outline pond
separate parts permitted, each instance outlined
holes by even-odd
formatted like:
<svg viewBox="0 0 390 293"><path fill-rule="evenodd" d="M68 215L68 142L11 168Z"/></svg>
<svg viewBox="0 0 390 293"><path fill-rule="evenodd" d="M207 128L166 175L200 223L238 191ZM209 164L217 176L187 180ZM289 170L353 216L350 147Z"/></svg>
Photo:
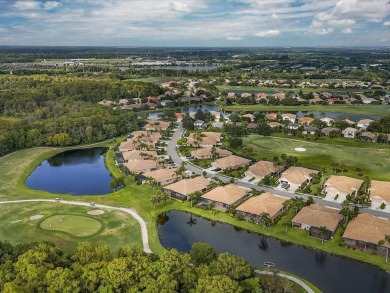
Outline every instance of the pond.
<svg viewBox="0 0 390 293"><path fill-rule="evenodd" d="M383 270L371 265L312 249L306 248L242 229L227 224L214 222L192 214L179 211L171 211L158 216L158 231L161 244L168 249L175 248L183 252L189 252L191 245L195 242L204 242L214 246L218 253L227 252L243 257L253 265L263 267L264 261L270 261L276 264L275 269L287 271L310 281L324 292L341 293L349 292L370 293L390 292L390 275Z"/></svg>
<svg viewBox="0 0 390 293"><path fill-rule="evenodd" d="M220 106L218 105L197 105L199 106L182 107L180 110L181 113L195 112L200 109L201 110L206 111L219 111ZM163 112L151 112L150 114L149 112L148 119L151 120L158 120L158 115L162 113ZM179 111L178 109L177 111Z"/></svg>
<svg viewBox="0 0 390 293"><path fill-rule="evenodd" d="M53 193L57 193L79 195L97 195L106 194L111 192L110 183L113 178L105 165L104 155L106 148L92 148L88 149L83 149L71 150L60 153L42 162L31 174L24 183L28 188L47 191Z"/></svg>

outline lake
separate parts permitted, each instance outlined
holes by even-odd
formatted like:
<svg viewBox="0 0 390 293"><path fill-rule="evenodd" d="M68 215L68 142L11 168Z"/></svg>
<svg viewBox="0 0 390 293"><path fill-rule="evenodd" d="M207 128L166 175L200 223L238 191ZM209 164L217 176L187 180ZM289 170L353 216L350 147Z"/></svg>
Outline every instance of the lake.
<svg viewBox="0 0 390 293"><path fill-rule="evenodd" d="M275 269L287 271L310 281L324 292L341 293L349 292L360 293L371 293L390 292L390 274L374 266L313 249L306 248L270 237L240 229L228 224L214 222L192 214L179 211L171 211L159 216L158 221L158 231L161 244L168 249L175 248L183 252L189 252L192 244L196 242L205 242L214 247L218 253L227 252L243 257L254 266L263 267L264 261L270 261L276 264Z"/></svg>
<svg viewBox="0 0 390 293"><path fill-rule="evenodd" d="M83 149L71 150L60 153L42 162L31 174L24 183L28 188L47 191L52 193L56 193L78 195L100 195L113 192L109 185L112 179L113 179L105 164L104 154L106 150L105 148L91 148L89 149Z"/></svg>

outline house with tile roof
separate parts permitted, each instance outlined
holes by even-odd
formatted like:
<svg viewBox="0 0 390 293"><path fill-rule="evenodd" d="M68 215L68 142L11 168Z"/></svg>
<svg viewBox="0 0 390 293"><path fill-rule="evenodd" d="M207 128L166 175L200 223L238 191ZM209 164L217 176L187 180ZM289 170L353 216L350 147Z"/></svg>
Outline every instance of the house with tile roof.
<svg viewBox="0 0 390 293"><path fill-rule="evenodd" d="M274 164L273 162L267 161L258 161L258 162L250 166L246 172L245 171L245 176L251 178L255 178L261 180L266 176L271 176L277 173L279 173L283 171L283 166L279 166Z"/></svg>
<svg viewBox="0 0 390 293"><path fill-rule="evenodd" d="M213 157L213 147L207 147L203 148L200 148L191 152L191 156L196 159L209 159ZM216 157L220 158L232 155L232 152L228 150L222 149L218 147L215 147L215 153Z"/></svg>
<svg viewBox="0 0 390 293"><path fill-rule="evenodd" d="M386 205L390 205L390 182L388 181L383 181L371 180L370 185L369 189L368 187L368 193L369 191L371 201L374 203L380 204L385 203Z"/></svg>
<svg viewBox="0 0 390 293"><path fill-rule="evenodd" d="M222 170L232 170L240 168L249 165L251 162L251 160L241 157L235 155L231 155L226 157L218 159L211 163L212 167L215 168L219 168Z"/></svg>
<svg viewBox="0 0 390 293"><path fill-rule="evenodd" d="M228 210L232 205L236 205L243 201L248 191L248 190L238 186L234 184L230 184L223 186L219 186L212 190L206 193L201 196L200 200L206 204L213 203L215 208L224 211Z"/></svg>
<svg viewBox="0 0 390 293"><path fill-rule="evenodd" d="M323 191L326 192L327 198L332 199L337 196L342 202L346 197L346 196L350 194L352 195L356 195L360 189L363 183L363 180L358 179L345 176L331 175L328 180L324 183L324 187Z"/></svg>
<svg viewBox="0 0 390 293"><path fill-rule="evenodd" d="M311 204L310 206L306 206L301 209L292 220L292 226L298 228L308 230L310 236L323 239L328 240L333 236L342 218L343 217L339 214L339 210L327 207L317 204ZM320 227L326 227L326 231L324 235L320 235L319 230Z"/></svg>
<svg viewBox="0 0 390 293"><path fill-rule="evenodd" d="M290 186L289 190L294 191L300 187L303 183L310 183L312 179L312 174L317 174L319 171L311 169L300 167L292 166L281 174L281 177L279 178L279 182L282 183L290 185Z"/></svg>
<svg viewBox="0 0 390 293"><path fill-rule="evenodd" d="M243 213L245 219L253 221L259 223L261 213L265 213L268 214L268 218L273 219L277 218L282 212L284 208L284 204L287 200L286 198L274 195L269 192L265 192L257 196L250 197L250 198L241 204L236 208L236 211Z"/></svg>
<svg viewBox="0 0 390 293"><path fill-rule="evenodd" d="M368 252L372 252L377 253L381 255L386 255L388 247L390 249L390 244L385 242L384 244L380 245L379 244L380 241L385 239L385 235L390 235L390 219L380 218L364 213L356 215L358 216L349 222L344 232L342 237L346 245L353 248L362 250Z"/></svg>
<svg viewBox="0 0 390 293"><path fill-rule="evenodd" d="M194 178L188 179L184 179L164 187L164 191L168 192L169 193L171 197L176 198L183 201L187 200L189 195L197 191L204 192L207 190L209 183L210 185L210 180L203 177L203 176L199 176Z"/></svg>

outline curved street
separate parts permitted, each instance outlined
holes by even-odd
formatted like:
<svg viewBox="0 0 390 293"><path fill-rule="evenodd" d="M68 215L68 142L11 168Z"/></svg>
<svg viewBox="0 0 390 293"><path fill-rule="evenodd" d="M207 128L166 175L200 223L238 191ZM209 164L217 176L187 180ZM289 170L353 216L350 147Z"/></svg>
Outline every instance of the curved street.
<svg viewBox="0 0 390 293"><path fill-rule="evenodd" d="M141 232L143 247L144 252L148 253L152 253L152 252L149 246L148 237L148 233L146 224L142 217L134 211L128 208L124 208L105 205L98 204L94 204L93 208L97 208L113 210L118 210L128 214L138 221L141 227ZM0 201L0 204L5 204L33 202L45 202L62 204L66 204L80 206L92 207L90 203L81 202L73 201L68 201L62 200L58 201L51 199L29 199L27 200Z"/></svg>
<svg viewBox="0 0 390 293"><path fill-rule="evenodd" d="M184 162L186 162L186 169L191 171L197 174L202 175L205 170L188 162L184 158L180 157L178 153L176 148L178 139L182 136L185 131L185 129L180 122L178 127L167 146L167 153L175 163L175 164L180 165ZM297 196L307 199L309 195L303 194L297 194L281 190L266 186L259 186L255 184L248 182L244 182L240 180L235 178L234 181L235 184L241 187L248 188L253 188L257 190L261 190L285 197L290 198ZM315 202L329 207L340 209L342 208L341 204L334 202L328 201L318 197L314 197ZM375 210L367 208L360 209L361 212L367 213L378 217L389 218L388 213L379 210ZM217 177L224 182L228 182L233 178L226 176L220 175L207 172L207 178Z"/></svg>

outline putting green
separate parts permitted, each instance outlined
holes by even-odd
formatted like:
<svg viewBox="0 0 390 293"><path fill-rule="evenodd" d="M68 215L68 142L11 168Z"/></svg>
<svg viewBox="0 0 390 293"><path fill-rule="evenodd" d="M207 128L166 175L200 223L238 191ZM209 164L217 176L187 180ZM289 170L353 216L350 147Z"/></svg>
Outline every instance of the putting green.
<svg viewBox="0 0 390 293"><path fill-rule="evenodd" d="M83 216L72 215L68 215L57 215L49 217L42 221L40 225L41 228L46 230L59 231L65 232L78 237L86 237L92 235L96 233L100 230L102 226L101 222L91 218Z"/></svg>

